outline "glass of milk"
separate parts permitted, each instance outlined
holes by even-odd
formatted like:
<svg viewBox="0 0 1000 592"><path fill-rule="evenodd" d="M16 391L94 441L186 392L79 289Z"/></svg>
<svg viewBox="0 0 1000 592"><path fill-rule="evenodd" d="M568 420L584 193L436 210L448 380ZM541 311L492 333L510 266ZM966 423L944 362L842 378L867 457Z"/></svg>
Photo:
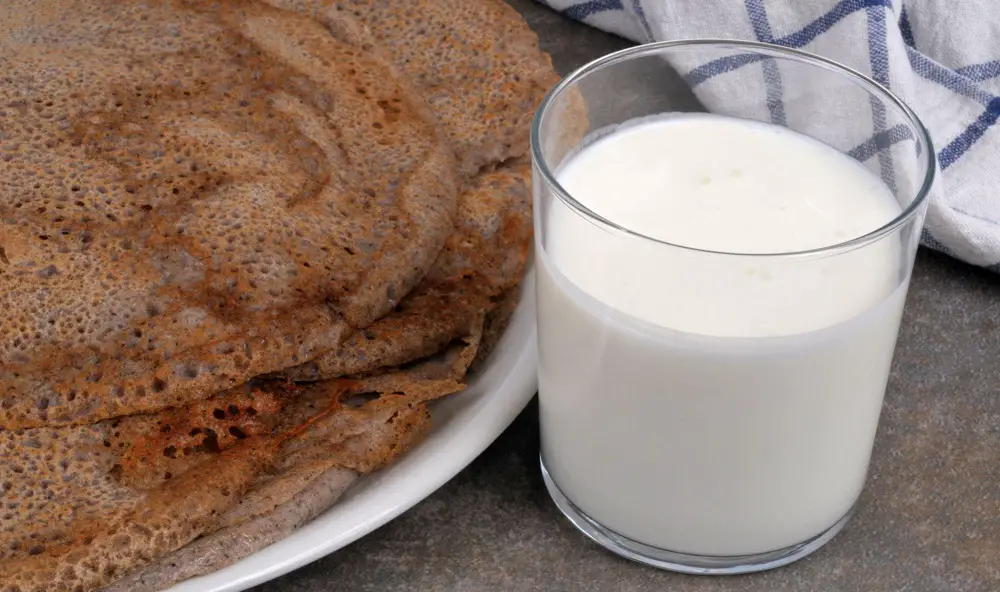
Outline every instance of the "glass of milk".
<svg viewBox="0 0 1000 592"><path fill-rule="evenodd" d="M562 512L591 539L624 557L667 569L702 574L744 573L782 566L815 551L845 527L864 484L935 165L933 150L925 128L909 108L879 84L857 72L817 56L764 44L702 40L651 44L610 55L576 71L551 92L535 117L533 135L542 471L550 493Z"/></svg>

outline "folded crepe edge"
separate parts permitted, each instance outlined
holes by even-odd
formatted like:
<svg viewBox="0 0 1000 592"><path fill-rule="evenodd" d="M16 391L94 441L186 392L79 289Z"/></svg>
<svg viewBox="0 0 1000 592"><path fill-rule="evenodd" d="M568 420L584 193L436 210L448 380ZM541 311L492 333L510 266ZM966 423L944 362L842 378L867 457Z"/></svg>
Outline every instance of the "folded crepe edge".
<svg viewBox="0 0 1000 592"><path fill-rule="evenodd" d="M134 571L111 585L102 589L102 592L154 592L166 589L182 581L215 572L233 564L285 538L335 504L349 487L357 480L359 474L352 470L336 467L323 472L295 497L279 506L272 512L243 523L220 530L198 539L156 562Z"/></svg>

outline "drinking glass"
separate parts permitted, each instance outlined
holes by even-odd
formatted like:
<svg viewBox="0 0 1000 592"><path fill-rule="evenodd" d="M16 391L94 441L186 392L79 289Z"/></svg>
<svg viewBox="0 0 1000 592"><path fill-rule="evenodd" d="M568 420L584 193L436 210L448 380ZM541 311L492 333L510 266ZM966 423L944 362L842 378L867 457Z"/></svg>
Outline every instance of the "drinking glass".
<svg viewBox="0 0 1000 592"><path fill-rule="evenodd" d="M812 54L762 43L715 40L695 40L642 45L601 58L577 70L549 93L535 116L531 135L534 187L542 473L551 496L564 515L588 537L621 556L665 569L698 574L748 573L781 566L806 556L830 540L848 523L865 481L904 302L935 171L934 152L926 130L912 110L883 86L850 68ZM746 254L694 248L647 236L590 210L558 182L560 168L585 146L621 124L646 116L704 112L781 126L829 145L867 168L898 201L898 213L867 234L806 251ZM822 318L821 304L854 297L862 274L878 293L862 311L797 332L771 335L706 334L636 318L593 297L569 278L551 254L565 245L570 226L623 253L642 251L664 261L638 269L624 263L589 270L622 290L641 290L651 275L661 276L672 289L697 291L703 279L723 280L740 271L818 278L830 268L852 281L825 283L818 299L815 285L793 283L775 300L752 300L724 289L704 292L696 305L713 317L771 320L783 315ZM565 256L588 258L586 249Z"/></svg>

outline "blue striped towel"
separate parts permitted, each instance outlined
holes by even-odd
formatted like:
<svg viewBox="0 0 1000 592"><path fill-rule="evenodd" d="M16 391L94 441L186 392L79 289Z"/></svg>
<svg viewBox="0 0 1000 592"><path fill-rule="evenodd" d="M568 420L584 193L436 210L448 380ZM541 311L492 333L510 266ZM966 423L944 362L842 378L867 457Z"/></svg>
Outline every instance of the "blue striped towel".
<svg viewBox="0 0 1000 592"><path fill-rule="evenodd" d="M940 173L922 236L923 244L964 261L1000 272L1000 126L996 125L1000 114L1000 6L993 0L673 0L541 0L567 16L638 42L694 38L750 39L798 48L831 58L863 72L892 89L913 107L930 131L938 156ZM688 82L696 86L735 69L774 67L766 61L756 64L745 62L725 65L707 64L684 73Z"/></svg>

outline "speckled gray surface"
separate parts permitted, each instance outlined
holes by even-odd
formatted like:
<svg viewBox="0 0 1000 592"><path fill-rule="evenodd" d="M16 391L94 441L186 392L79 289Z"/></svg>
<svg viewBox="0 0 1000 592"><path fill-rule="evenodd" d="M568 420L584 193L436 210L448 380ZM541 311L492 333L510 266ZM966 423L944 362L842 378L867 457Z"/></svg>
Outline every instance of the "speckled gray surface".
<svg viewBox="0 0 1000 592"><path fill-rule="evenodd" d="M611 591L754 592L815 591L1000 592L1000 277L968 267L938 254L921 251L917 261L868 482L857 514L845 531L813 556L783 569L750 576L700 578L661 572L622 561L590 544L563 519L547 497L537 469L537 407L533 404L485 454L438 492L395 521L341 551L271 583L256 588L254 592L533 591ZM543 48L554 56L557 67L564 73L598 56L626 46L624 41L584 28L526 0L512 1L540 34Z"/></svg>

